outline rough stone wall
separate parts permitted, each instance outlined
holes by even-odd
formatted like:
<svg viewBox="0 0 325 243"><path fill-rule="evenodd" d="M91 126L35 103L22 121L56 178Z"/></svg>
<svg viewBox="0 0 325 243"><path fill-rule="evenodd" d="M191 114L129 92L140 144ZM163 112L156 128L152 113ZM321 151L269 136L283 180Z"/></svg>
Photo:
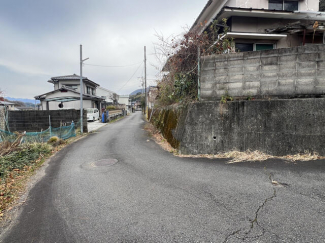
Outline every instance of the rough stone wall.
<svg viewBox="0 0 325 243"><path fill-rule="evenodd" d="M201 100L206 101L211 101L219 99L223 96L228 95L234 97L300 97L313 97L325 94L325 45L312 45L292 48L278 49L262 51L248 52L229 54L202 57L200 81L201 83Z"/></svg>
<svg viewBox="0 0 325 243"><path fill-rule="evenodd" d="M34 110L32 111L9 111L9 126L11 132L16 131L21 132L25 131L30 132L39 132L45 130L49 128L49 115L51 120L51 126L55 128L60 126L62 124L70 125L73 120L76 125L80 118L80 110L56 110L42 111ZM84 132L88 132L87 125L87 114L84 109L83 120L83 128Z"/></svg>
<svg viewBox="0 0 325 243"><path fill-rule="evenodd" d="M181 113L177 113L177 109L173 108L175 114L181 114L174 117L174 120L169 120L164 116L156 116L156 124L160 124L160 129L170 136L166 140L176 140L178 144L176 148L183 154L213 154L235 150L241 151L252 150L258 150L273 155L282 155L302 153L306 151L311 152L316 152L321 155L325 155L325 114L324 110L325 104L325 99L321 98L310 98L306 99L284 99L264 101L259 100L251 101L235 101L224 104L217 102L202 102L191 104Z"/></svg>
<svg viewBox="0 0 325 243"><path fill-rule="evenodd" d="M185 128L185 119L188 111L186 106L170 106L163 109L155 109L152 114L151 121L163 135L166 139L171 145L173 147L178 149L180 144L181 139ZM148 108L148 114L151 114L152 110Z"/></svg>

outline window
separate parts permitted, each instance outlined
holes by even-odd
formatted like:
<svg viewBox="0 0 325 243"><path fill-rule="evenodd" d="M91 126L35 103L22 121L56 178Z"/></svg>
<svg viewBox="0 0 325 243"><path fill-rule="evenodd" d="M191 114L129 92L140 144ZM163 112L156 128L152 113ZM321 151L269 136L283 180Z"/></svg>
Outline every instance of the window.
<svg viewBox="0 0 325 243"><path fill-rule="evenodd" d="M298 2L296 1L284 1L284 10L291 11L299 10L298 9Z"/></svg>
<svg viewBox="0 0 325 243"><path fill-rule="evenodd" d="M274 45L272 44L255 44L255 46L254 50L256 51L265 50L269 50L274 49Z"/></svg>
<svg viewBox="0 0 325 243"><path fill-rule="evenodd" d="M280 10L293 11L298 10L298 1L279 0L269 0L269 9L272 10Z"/></svg>
<svg viewBox="0 0 325 243"><path fill-rule="evenodd" d="M235 50L241 52L253 51L253 44L251 43L235 43Z"/></svg>
<svg viewBox="0 0 325 243"><path fill-rule="evenodd" d="M67 84L65 86L70 88L76 90L78 86L77 85Z"/></svg>
<svg viewBox="0 0 325 243"><path fill-rule="evenodd" d="M267 43L235 43L235 47L236 51L243 52L251 51L255 51L266 50L275 49L275 45L273 44Z"/></svg>
<svg viewBox="0 0 325 243"><path fill-rule="evenodd" d="M87 94L95 95L95 89L89 86L87 86Z"/></svg>

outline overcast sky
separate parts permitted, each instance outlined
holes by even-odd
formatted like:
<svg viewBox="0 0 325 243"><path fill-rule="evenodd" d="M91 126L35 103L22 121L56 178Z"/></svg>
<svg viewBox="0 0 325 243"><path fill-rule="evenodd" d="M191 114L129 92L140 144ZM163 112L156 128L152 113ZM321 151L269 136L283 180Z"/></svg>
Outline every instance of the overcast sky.
<svg viewBox="0 0 325 243"><path fill-rule="evenodd" d="M80 44L83 44L83 58L90 57L84 64L91 64L109 66L122 66L136 64L132 66L112 68L83 65L83 75L104 87L120 94L127 94L142 87L139 78L144 75L143 66L138 67L144 58L143 53L144 46L147 46L147 72L149 85L154 85L157 72L157 63L156 58L153 54L153 43L158 42L154 32L161 32L164 36L175 35L184 32L184 27L192 25L208 0L167 0L161 1L147 0L11 0L0 0L0 89L5 92L5 96L20 98L30 98L53 90L53 85L47 82L51 77L75 74L80 74L79 61Z"/></svg>

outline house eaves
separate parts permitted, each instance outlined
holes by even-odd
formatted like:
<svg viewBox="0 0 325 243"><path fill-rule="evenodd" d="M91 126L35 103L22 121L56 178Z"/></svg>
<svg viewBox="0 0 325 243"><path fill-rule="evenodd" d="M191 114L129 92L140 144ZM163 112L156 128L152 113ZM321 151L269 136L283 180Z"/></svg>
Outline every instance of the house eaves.
<svg viewBox="0 0 325 243"><path fill-rule="evenodd" d="M0 105L15 105L15 103L13 103L5 101L0 101Z"/></svg>
<svg viewBox="0 0 325 243"><path fill-rule="evenodd" d="M66 87L63 87L59 89L54 90L40 95L33 97L37 100L40 100L45 98L47 95L55 93L61 91L59 92L69 91L76 94L81 94L73 89L69 88L65 86Z"/></svg>
<svg viewBox="0 0 325 243"><path fill-rule="evenodd" d="M47 82L54 84L59 82L60 81L80 81L80 76L75 74L71 75L69 75L53 77ZM86 77L82 77L83 81L88 83L96 87L100 86L100 85L91 80Z"/></svg>
<svg viewBox="0 0 325 243"><path fill-rule="evenodd" d="M42 100L51 101L46 99L46 98L48 95L60 92L66 92L68 91L77 95L77 98L74 99L79 100L80 92L78 92L71 88L65 86L59 89L42 94L34 97L37 100ZM88 100L104 100L103 98L98 96L87 94L83 94L83 99ZM62 100L66 99L70 99L70 96L64 96L66 97L61 97ZM53 99L52 97L51 99Z"/></svg>
<svg viewBox="0 0 325 243"><path fill-rule="evenodd" d="M194 31L199 33L197 34L202 34L203 32L210 24L216 17L221 10L228 1L229 0L209 0L208 2L194 23L190 30L190 31Z"/></svg>
<svg viewBox="0 0 325 243"><path fill-rule="evenodd" d="M208 2L191 28L190 31L195 31L199 33L197 34L202 34L214 20L220 20L224 18L229 18L233 16L253 17L270 18L284 19L303 20L325 21L325 12L299 11L274 10L266 9L242 8L225 6L228 0L219 1L217 0L212 0Z"/></svg>
<svg viewBox="0 0 325 243"><path fill-rule="evenodd" d="M254 39L260 39L275 40L279 40L279 39L287 37L287 35L285 34L269 34L253 33L235 32L227 32L227 37L232 38L237 38Z"/></svg>
<svg viewBox="0 0 325 243"><path fill-rule="evenodd" d="M248 17L267 18L287 19L298 20L316 20L320 21L325 20L325 12L310 12L306 11L304 12L296 11L274 10L264 9L242 8L228 7L224 7L220 13L216 16L216 19L220 20L220 19L233 17L234 16Z"/></svg>

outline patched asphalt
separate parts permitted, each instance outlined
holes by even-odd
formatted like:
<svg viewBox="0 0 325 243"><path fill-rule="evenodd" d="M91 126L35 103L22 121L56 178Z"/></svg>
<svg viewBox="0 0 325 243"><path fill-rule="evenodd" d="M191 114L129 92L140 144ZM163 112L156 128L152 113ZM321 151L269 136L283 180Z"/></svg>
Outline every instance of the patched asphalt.
<svg viewBox="0 0 325 243"><path fill-rule="evenodd" d="M139 111L121 120L101 128L95 133L66 147L51 159L45 175L31 190L19 216L5 233L1 234L1 242L325 242L325 236L325 172L325 161L317 161L290 163L274 159L263 162L246 162L226 165L227 160L216 159L178 158L163 150L151 139L143 128L145 123Z"/></svg>

